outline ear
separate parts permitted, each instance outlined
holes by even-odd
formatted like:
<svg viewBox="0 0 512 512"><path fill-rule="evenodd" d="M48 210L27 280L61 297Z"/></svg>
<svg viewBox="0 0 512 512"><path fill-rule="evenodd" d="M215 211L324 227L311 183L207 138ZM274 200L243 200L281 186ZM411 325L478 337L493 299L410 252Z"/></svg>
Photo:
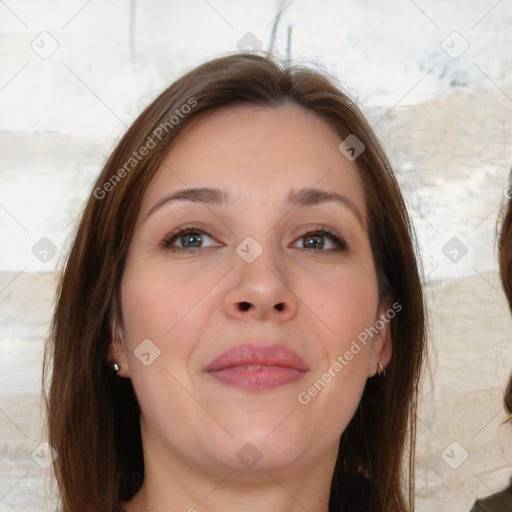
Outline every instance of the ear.
<svg viewBox="0 0 512 512"><path fill-rule="evenodd" d="M129 368L126 345L123 336L123 332L115 318L111 323L111 339L108 350L108 360L109 364L117 363L120 368L116 375L128 378L130 375Z"/></svg>
<svg viewBox="0 0 512 512"><path fill-rule="evenodd" d="M368 377L372 377L379 371L379 360L384 368L389 364L392 356L392 344L390 324L391 319L387 313L392 308L386 307L388 305L383 305L379 310L374 324L375 328L378 328L378 332L372 339L369 365L368 372Z"/></svg>

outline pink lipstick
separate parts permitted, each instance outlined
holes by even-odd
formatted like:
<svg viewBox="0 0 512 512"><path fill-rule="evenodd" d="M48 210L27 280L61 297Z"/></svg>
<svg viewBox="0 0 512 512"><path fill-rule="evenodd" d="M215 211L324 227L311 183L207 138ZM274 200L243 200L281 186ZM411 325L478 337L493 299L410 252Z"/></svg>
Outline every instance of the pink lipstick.
<svg viewBox="0 0 512 512"><path fill-rule="evenodd" d="M241 388L255 390L270 390L282 385L301 379L310 368L301 357L291 350L281 345L262 346L255 344L244 344L232 348L224 352L203 369L217 379L226 384Z"/></svg>

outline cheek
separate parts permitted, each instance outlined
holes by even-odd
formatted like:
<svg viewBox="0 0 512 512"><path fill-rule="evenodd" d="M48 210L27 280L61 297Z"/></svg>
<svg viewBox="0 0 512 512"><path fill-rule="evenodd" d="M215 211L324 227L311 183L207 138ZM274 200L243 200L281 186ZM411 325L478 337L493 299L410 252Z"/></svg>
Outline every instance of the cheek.
<svg viewBox="0 0 512 512"><path fill-rule="evenodd" d="M366 333L374 324L378 307L378 290L376 280L371 272L350 272L336 280L331 279L328 289L317 288L315 293L309 296L315 309L322 312L321 319L326 327L326 335L322 337L322 347L324 355L314 373L304 386L303 392L298 401L311 412L317 410L316 416L330 419L330 426L322 425L322 429L331 429L333 435L339 435L346 427L356 410L367 382L370 354L371 337Z"/></svg>
<svg viewBox="0 0 512 512"><path fill-rule="evenodd" d="M209 279L195 279L185 273L153 264L134 266L126 266L121 287L121 300L124 325L123 337L127 352L129 376L132 381L143 412L151 417L157 417L161 414L162 400L171 393L176 393L181 397L180 385L189 387L188 365L191 357L211 316L211 311L207 310L210 302L203 300L213 285ZM177 400L176 411L184 405Z"/></svg>
<svg viewBox="0 0 512 512"><path fill-rule="evenodd" d="M204 308L204 299L212 285L205 275L199 279L173 268L164 268L153 265L148 265L143 268L127 268L122 282L121 295L124 323L130 346L148 337L158 344L168 343L172 339L178 340L182 337L177 335L186 323L189 328L190 318L198 319L196 310ZM199 316L199 320L207 316Z"/></svg>
<svg viewBox="0 0 512 512"><path fill-rule="evenodd" d="M343 354L351 345L352 341L357 339L359 335L374 324L378 308L378 291L376 279L372 272L366 271L357 272L348 272L336 279L331 279L325 282L323 287L319 286L309 298L314 305L311 309L321 313L317 315L327 329L328 334L325 338L324 346L330 357L331 362L339 355ZM365 353L366 345L361 344L361 353Z"/></svg>

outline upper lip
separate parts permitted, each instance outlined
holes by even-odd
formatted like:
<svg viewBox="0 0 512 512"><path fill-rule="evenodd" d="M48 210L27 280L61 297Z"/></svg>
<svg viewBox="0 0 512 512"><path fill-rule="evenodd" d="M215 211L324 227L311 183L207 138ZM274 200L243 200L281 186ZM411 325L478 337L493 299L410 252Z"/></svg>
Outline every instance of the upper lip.
<svg viewBox="0 0 512 512"><path fill-rule="evenodd" d="M233 367L257 365L266 366L276 366L295 369L303 371L309 371L309 366L300 356L290 349L280 344L264 345L253 343L248 343L233 347L223 352L205 367L203 371L215 371Z"/></svg>

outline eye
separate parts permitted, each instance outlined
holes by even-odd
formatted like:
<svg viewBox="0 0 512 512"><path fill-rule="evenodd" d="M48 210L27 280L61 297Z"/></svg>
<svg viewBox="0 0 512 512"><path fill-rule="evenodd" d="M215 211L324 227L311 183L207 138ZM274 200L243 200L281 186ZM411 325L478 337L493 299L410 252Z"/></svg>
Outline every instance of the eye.
<svg viewBox="0 0 512 512"><path fill-rule="evenodd" d="M165 237L161 244L164 249L176 252L193 252L198 250L221 245L214 240L210 235L200 228L192 226L178 228ZM294 246L298 248L313 250L320 252L340 251L344 251L348 250L348 246L343 238L323 227L319 227L313 231L307 233L301 236ZM301 241L303 246L296 246Z"/></svg>
<svg viewBox="0 0 512 512"><path fill-rule="evenodd" d="M323 227L320 227L315 230L302 235L298 242L303 241L302 247L298 248L321 251L345 251L349 249L344 239Z"/></svg>
<svg viewBox="0 0 512 512"><path fill-rule="evenodd" d="M192 252L192 251L217 245L222 245L215 242L211 236L204 231L194 226L190 226L188 227L178 228L168 235L162 242L163 247L168 250L175 251ZM210 245L205 245L208 241L210 239ZM215 243L211 243L212 240Z"/></svg>

